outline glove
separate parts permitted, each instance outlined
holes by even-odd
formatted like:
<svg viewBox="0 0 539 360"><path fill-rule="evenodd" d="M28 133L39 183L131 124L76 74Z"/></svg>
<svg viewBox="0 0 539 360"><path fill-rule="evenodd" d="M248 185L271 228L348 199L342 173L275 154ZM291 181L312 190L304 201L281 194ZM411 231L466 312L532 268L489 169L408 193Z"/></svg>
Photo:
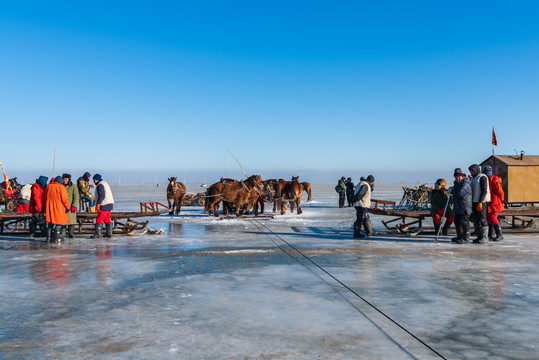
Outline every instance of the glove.
<svg viewBox="0 0 539 360"><path fill-rule="evenodd" d="M77 210L77 208L73 206L71 208L71 213L75 213Z"/></svg>
<svg viewBox="0 0 539 360"><path fill-rule="evenodd" d="M100 204L97 204L96 207L96 211L99 212L100 210Z"/></svg>
<svg viewBox="0 0 539 360"><path fill-rule="evenodd" d="M93 201L95 199L94 196L90 195L90 197Z"/></svg>
<svg viewBox="0 0 539 360"><path fill-rule="evenodd" d="M483 211L482 210L482 203L478 203L476 206L476 210L479 212Z"/></svg>

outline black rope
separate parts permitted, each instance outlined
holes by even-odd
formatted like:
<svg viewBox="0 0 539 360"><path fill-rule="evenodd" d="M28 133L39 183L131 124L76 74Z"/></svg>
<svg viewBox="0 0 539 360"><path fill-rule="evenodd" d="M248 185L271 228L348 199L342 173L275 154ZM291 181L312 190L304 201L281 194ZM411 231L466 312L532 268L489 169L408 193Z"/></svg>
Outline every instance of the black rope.
<svg viewBox="0 0 539 360"><path fill-rule="evenodd" d="M390 317L352 289L319 265L314 261L270 229L259 221L255 219L253 221L254 221L281 240L291 248L307 260L322 271L333 279L357 297L363 301L394 324L411 336L430 350L441 358L447 360L443 355L438 352L422 340ZM282 248L278 246L282 250L286 253Z"/></svg>

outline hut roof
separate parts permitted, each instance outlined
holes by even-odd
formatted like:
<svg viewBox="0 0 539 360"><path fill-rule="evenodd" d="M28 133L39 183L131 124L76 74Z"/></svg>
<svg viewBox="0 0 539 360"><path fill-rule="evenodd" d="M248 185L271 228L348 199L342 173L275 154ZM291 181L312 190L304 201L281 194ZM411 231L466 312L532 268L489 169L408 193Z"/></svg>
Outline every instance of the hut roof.
<svg viewBox="0 0 539 360"><path fill-rule="evenodd" d="M499 161L508 165L509 166L539 166L539 155L524 155L521 161L520 159L520 155L492 155L481 163L481 165L487 162L491 159L494 158Z"/></svg>

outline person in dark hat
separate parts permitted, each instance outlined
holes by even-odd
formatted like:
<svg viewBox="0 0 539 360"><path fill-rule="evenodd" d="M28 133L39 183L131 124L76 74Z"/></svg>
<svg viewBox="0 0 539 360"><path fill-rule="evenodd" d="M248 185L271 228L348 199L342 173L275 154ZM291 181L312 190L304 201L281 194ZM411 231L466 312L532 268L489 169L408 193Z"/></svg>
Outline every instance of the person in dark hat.
<svg viewBox="0 0 539 360"><path fill-rule="evenodd" d="M430 195L431 210L430 210L434 225L435 229L435 233L438 234L441 226L442 218L445 212L446 221L442 229L442 234L447 235L449 228L454 221L454 216L450 196L446 188L445 188L447 181L444 177L436 181L435 186ZM449 202L447 201L449 196Z"/></svg>
<svg viewBox="0 0 539 360"><path fill-rule="evenodd" d="M453 210L455 215L454 220L457 236L451 240L459 244L469 243L470 236L469 233L469 217L472 212L472 191L470 181L459 167L454 170L454 184L450 191L453 196Z"/></svg>
<svg viewBox="0 0 539 360"><path fill-rule="evenodd" d="M30 198L29 211L32 215L32 217L29 223L29 227L30 235L36 237L42 237L46 236L45 202L44 195L44 191L48 181L48 177L44 176L39 176L35 183L31 186L31 194ZM37 232L38 225L40 229L40 232Z"/></svg>
<svg viewBox="0 0 539 360"><path fill-rule="evenodd" d="M89 172L85 172L82 176L78 178L77 183L79 194L80 199L89 203L90 212L95 212L95 204L96 204L94 196L91 195L90 190L91 187L89 182L91 176Z"/></svg>
<svg viewBox="0 0 539 360"><path fill-rule="evenodd" d="M353 225L354 234L352 235L356 238L360 238L369 237L373 235L370 222L370 217L367 209L370 208L371 202L371 194L373 185L375 180L373 176L369 175L366 180L361 181L355 189L353 200L355 200L353 204L356 210L356 220ZM365 235L360 232L362 227L364 227Z"/></svg>
<svg viewBox="0 0 539 360"><path fill-rule="evenodd" d="M74 230L77 223L77 208L80 200L78 186L72 183L70 174L64 173L62 176L64 184L66 188L68 195L68 200L71 206L69 210L68 209L69 221L67 224L67 234L69 238L74 238Z"/></svg>
<svg viewBox="0 0 539 360"><path fill-rule="evenodd" d="M338 180L338 184L336 185L335 189L338 194L339 198L339 208L343 208L344 206L346 195L346 188L345 177L341 177L341 178L342 179Z"/></svg>
<svg viewBox="0 0 539 360"><path fill-rule="evenodd" d="M500 224L498 217L498 212L504 210L504 204L505 200L504 191L502 185L502 181L500 177L493 174L493 170L492 167L488 165L484 167L484 173L489 179L489 186L491 201L487 205L488 238L493 241L501 241L503 237Z"/></svg>
<svg viewBox="0 0 539 360"><path fill-rule="evenodd" d="M351 177L348 177L346 180L345 184L346 186L346 197L348 205L348 207L351 207L353 204L353 196L355 187Z"/></svg>
<svg viewBox="0 0 539 360"><path fill-rule="evenodd" d="M111 212L113 209L114 200L111 189L108 183L102 179L101 174L95 174L93 177L94 184L96 185L96 209L98 213L95 228L95 234L91 238L102 238L102 229L103 223L105 223L106 229L105 237L112 237L113 232L111 218Z"/></svg>
<svg viewBox="0 0 539 360"><path fill-rule="evenodd" d="M47 226L46 241L51 242L59 242L63 240L61 232L62 226L70 220L67 212L70 208L67 191L63 183L63 180L61 176L57 176L45 189L44 199L45 197L45 210Z"/></svg>
<svg viewBox="0 0 539 360"><path fill-rule="evenodd" d="M472 193L472 216L474 224L475 233L478 237L472 242L482 244L487 243L489 239L487 234L488 230L487 213L487 203L491 201L491 198L489 186L489 180L487 176L482 173L478 164L473 164L468 168L472 177L471 183Z"/></svg>

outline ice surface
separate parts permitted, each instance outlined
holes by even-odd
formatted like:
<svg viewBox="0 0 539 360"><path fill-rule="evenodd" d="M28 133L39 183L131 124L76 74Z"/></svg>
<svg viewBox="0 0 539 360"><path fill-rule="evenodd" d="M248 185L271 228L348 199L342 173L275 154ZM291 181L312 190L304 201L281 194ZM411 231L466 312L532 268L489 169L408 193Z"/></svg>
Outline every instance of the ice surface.
<svg viewBox="0 0 539 360"><path fill-rule="evenodd" d="M24 237L0 236L0 358L66 358L295 359L434 359L438 356L371 307L349 290L354 291L447 358L486 359L538 359L539 317L539 236L508 234L502 243L453 245L446 236L436 245L432 236L409 237L395 234L380 235L371 240L353 240L351 225L355 217L354 208L338 209L333 185L313 185L314 202L302 204L303 215L290 214L254 221L250 218L221 220L203 215L201 207L183 207L180 216L162 216L151 218L151 228L164 228L165 234L139 237L117 236L110 240L94 240L81 236L59 245L49 245ZM114 187L117 211L137 211L139 201L165 201L165 187ZM373 197L396 200L403 196L399 186L377 185ZM373 217L376 230L383 230L380 217ZM326 273L300 254L296 249L324 269Z"/></svg>

